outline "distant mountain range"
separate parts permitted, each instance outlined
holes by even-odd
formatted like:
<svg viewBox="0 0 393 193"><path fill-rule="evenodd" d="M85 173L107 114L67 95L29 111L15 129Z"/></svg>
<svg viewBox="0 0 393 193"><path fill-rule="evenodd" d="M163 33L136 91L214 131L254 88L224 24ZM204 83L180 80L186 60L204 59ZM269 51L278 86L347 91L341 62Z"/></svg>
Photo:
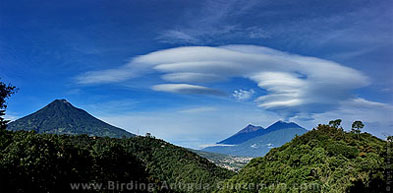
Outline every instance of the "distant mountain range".
<svg viewBox="0 0 393 193"><path fill-rule="evenodd" d="M265 129L260 126L249 125L234 135L224 140L217 143L217 146L213 146L205 148L202 151L212 152L237 156L256 157L264 156L271 148L278 147L288 142L292 139L297 135L302 135L308 131L295 123L291 122L278 121Z"/></svg>
<svg viewBox="0 0 393 193"><path fill-rule="evenodd" d="M97 136L102 137L106 136L115 138L130 137L136 136L133 134L128 132L123 129L113 126L105 122L100 120L81 109L74 107L71 103L64 99L57 99L36 112L19 119L8 124L7 130L33 130L39 133L70 134L68 135L85 134L92 136Z"/></svg>
<svg viewBox="0 0 393 193"><path fill-rule="evenodd" d="M237 133L230 137L224 140L217 143L218 144L239 144L244 142L248 140L257 136L263 135L266 131L263 127L259 126L255 126L250 124L241 130Z"/></svg>

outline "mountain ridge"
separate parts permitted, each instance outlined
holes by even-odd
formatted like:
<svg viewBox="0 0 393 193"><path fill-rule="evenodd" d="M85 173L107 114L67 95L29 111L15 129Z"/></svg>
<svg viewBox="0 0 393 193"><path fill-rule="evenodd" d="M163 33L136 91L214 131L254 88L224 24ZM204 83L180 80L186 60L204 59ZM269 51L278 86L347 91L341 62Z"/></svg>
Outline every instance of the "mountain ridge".
<svg viewBox="0 0 393 193"><path fill-rule="evenodd" d="M255 126L250 124L235 134L226 139L223 140L217 143L218 144L239 144L250 139L251 138L260 130L264 129L263 127L257 126Z"/></svg>
<svg viewBox="0 0 393 193"><path fill-rule="evenodd" d="M74 106L65 99L57 99L35 112L9 123L7 129L10 130L33 130L39 133L43 133L66 134L71 135L86 134L92 136L121 138L124 137L134 137L135 135L123 129L111 125L93 116L84 110Z"/></svg>
<svg viewBox="0 0 393 193"><path fill-rule="evenodd" d="M218 146L208 147L202 150L208 152L225 154L235 156L255 157L259 157L263 156L269 152L273 148L278 147L290 141L297 135L301 135L307 132L307 130L300 128L289 128L287 129L283 129L277 130L267 133L264 135L258 136L240 144L235 145L231 146Z"/></svg>
<svg viewBox="0 0 393 193"><path fill-rule="evenodd" d="M261 126L255 126L251 124L248 125L244 128L235 134L230 137L219 142L216 144L226 144L231 145L240 144L249 140L256 137L261 136L274 131L287 128L303 128L297 124L293 122L286 122L279 120L272 124L268 127L266 129Z"/></svg>
<svg viewBox="0 0 393 193"><path fill-rule="evenodd" d="M243 129L236 133L235 136L236 134L247 133L254 132L260 129L264 129L263 127L259 126L255 126L251 124L248 125Z"/></svg>
<svg viewBox="0 0 393 193"><path fill-rule="evenodd" d="M308 131L294 122L285 122L280 120L275 122L265 129L260 126L255 126L250 124L246 127L238 132L234 135L224 140L217 143L217 146L212 146L202 149L202 151L225 154L235 156L257 157L262 156L269 152L271 148L277 147L282 145L290 141L297 135L302 135ZM223 146L228 145L230 146Z"/></svg>

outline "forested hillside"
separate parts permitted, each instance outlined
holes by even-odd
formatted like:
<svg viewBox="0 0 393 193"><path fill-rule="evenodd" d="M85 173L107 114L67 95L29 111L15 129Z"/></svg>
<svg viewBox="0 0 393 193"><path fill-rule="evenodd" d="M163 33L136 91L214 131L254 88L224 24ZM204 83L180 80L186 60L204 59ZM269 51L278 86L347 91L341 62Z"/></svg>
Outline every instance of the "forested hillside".
<svg viewBox="0 0 393 193"><path fill-rule="evenodd" d="M190 151L153 138L139 137L124 139L90 137L86 135L75 136L48 134L37 134L32 131L12 131L0 130L0 185L2 192L71 192L70 183L103 183L103 189L95 190L93 185L89 190L79 189L79 192L113 192L108 185L109 181L120 183L127 183L131 182L141 184L152 183L148 187L155 192L209 192L213 191L217 183L232 176L232 172L216 166L207 160ZM147 186L136 191L135 187L131 191L118 189L114 192L148 192ZM208 183L209 187L197 187Z"/></svg>
<svg viewBox="0 0 393 193"><path fill-rule="evenodd" d="M264 157L254 159L235 176L227 181L220 192L222 193L243 192L285 192L334 192L338 193L349 192L359 193L362 192L385 192L387 183L387 172L392 171L391 152L388 155L388 148L392 149L392 143L384 141L367 133L351 132L345 132L340 126L334 125L320 125L315 129L301 136L294 138L291 142L286 144L281 147L273 149Z"/></svg>

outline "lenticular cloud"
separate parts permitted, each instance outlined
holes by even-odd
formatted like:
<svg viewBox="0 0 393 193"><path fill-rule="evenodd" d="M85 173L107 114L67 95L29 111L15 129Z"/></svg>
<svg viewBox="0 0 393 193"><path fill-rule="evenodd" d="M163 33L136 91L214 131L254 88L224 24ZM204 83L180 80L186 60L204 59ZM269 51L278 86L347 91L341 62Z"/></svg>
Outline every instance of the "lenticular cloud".
<svg viewBox="0 0 393 193"><path fill-rule="evenodd" d="M195 93L200 94L212 94L217 95L217 90L208 88L212 84L237 77L248 79L254 82L258 87L267 91L266 95L258 96L256 100L257 105L263 108L279 112L291 116L299 112L306 113L324 112L337 106L339 102L353 98L350 91L368 84L367 77L358 71L334 62L322 59L291 54L260 46L242 45L227 45L229 46L214 47L198 46L173 48L154 52L134 58L126 65L118 69L90 72L80 77L80 83L86 82L91 83L118 82L153 72L159 72L165 86L153 84L152 88L159 91L189 94ZM122 76L116 76L111 79L108 73L122 71ZM125 77L124 72L130 73ZM89 77L89 73L95 75Z"/></svg>

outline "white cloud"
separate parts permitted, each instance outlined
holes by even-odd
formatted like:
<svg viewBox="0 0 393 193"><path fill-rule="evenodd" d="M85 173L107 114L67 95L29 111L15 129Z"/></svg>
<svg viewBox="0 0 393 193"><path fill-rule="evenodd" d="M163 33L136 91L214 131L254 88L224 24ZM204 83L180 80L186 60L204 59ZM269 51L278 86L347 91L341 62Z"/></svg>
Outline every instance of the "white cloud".
<svg viewBox="0 0 393 193"><path fill-rule="evenodd" d="M223 144L203 144L199 146L199 147L203 149L203 148L212 147L232 147L237 145Z"/></svg>
<svg viewBox="0 0 393 193"><path fill-rule="evenodd" d="M241 101L250 99L254 94L256 92L252 89L248 90L238 89L239 90L234 90L232 94L232 96L238 100L240 100Z"/></svg>
<svg viewBox="0 0 393 193"><path fill-rule="evenodd" d="M148 73L152 71L148 63L139 63L138 61L138 57L131 59L129 62L122 66L116 68L103 70L94 71L90 71L82 74L76 77L75 76L75 81L79 84L86 85L93 84L112 83L116 83L125 81L132 78L136 78L140 76L141 75Z"/></svg>
<svg viewBox="0 0 393 193"><path fill-rule="evenodd" d="M218 109L214 107L195 107L197 108L192 108L181 110L178 112L191 114L198 113L203 113L215 111Z"/></svg>
<svg viewBox="0 0 393 193"><path fill-rule="evenodd" d="M213 82L219 80L225 80L225 79L219 76L214 74L202 73L197 73L188 72L184 73L172 73L166 74L162 76L162 79L173 82Z"/></svg>
<svg viewBox="0 0 393 193"><path fill-rule="evenodd" d="M83 79L85 83L96 83L122 81L143 75L152 72L158 72L164 80L177 83L153 85L152 90L186 94L224 95L221 91L209 88L213 83L233 78L245 78L255 82L258 87L267 91L267 95L259 96L256 100L258 106L277 112L286 117L294 116L299 113L320 113L337 108L340 101L345 101L353 98L351 91L369 84L368 78L360 72L335 62L322 59L291 54L265 47L248 45L230 45L218 47L197 46L187 47L181 47L163 50L136 57L124 66L117 69L93 72L89 72L80 76L79 79ZM203 81L210 84L202 86L194 84Z"/></svg>
<svg viewBox="0 0 393 193"><path fill-rule="evenodd" d="M134 75L133 74L129 69L123 68L125 69L114 69L99 71L94 71L88 72L82 75L77 77L76 79L79 84L88 84L103 83L107 83L120 82L130 78Z"/></svg>
<svg viewBox="0 0 393 193"><path fill-rule="evenodd" d="M157 85L154 85L152 88L153 90L158 91L169 92L173 93L186 94L197 94L216 95L223 95L225 94L217 90L201 86L196 85L184 84L161 84Z"/></svg>
<svg viewBox="0 0 393 193"><path fill-rule="evenodd" d="M120 67L122 68L104 70L98 71L93 71L87 72L81 75L76 77L75 79L78 84L86 85L90 84L111 83L121 82L126 80L135 76L136 73L131 69L129 69L125 67Z"/></svg>

